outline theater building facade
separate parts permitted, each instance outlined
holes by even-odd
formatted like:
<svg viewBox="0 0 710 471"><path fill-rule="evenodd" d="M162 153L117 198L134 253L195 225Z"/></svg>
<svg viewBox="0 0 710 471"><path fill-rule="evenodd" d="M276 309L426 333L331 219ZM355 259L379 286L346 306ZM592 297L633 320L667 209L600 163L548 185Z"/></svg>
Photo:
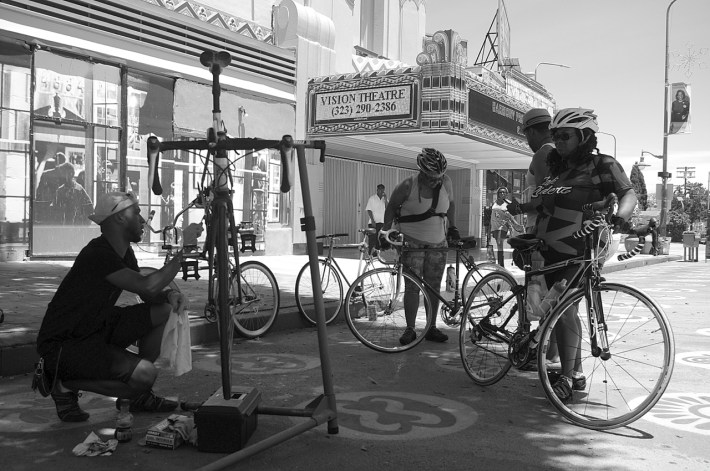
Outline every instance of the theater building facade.
<svg viewBox="0 0 710 471"><path fill-rule="evenodd" d="M532 107L555 108L552 99L547 93L536 93L528 87L518 87L518 93L512 93L501 76L485 69L466 67L467 45L456 32L448 30L428 36L414 66L363 70L362 72L313 78L309 82L307 132L308 138L324 138L328 143L328 156L324 168L324 232L349 232L351 241L355 241L357 228L367 225L366 203L378 183L384 183L388 194L405 177L416 173L416 155L422 147L435 147L447 156L449 168L447 173L452 179L457 212L455 224L463 234L485 239L487 234L483 221L484 209L492 204L497 187L505 186L518 199L524 199L523 190L524 177L532 155L521 127L523 114ZM508 74L507 81L533 82L515 69Z"/></svg>

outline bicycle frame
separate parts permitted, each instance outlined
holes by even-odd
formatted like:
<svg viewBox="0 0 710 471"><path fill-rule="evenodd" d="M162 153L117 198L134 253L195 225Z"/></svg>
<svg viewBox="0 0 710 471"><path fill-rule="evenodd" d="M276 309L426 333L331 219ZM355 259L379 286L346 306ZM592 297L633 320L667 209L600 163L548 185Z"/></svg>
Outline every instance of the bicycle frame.
<svg viewBox="0 0 710 471"><path fill-rule="evenodd" d="M367 233L362 230L359 230L364 232L364 240L358 245L358 249L360 252L358 267L357 276L364 272L363 268L363 260L364 262L364 267L373 266L375 258L371 254L367 254L365 250L364 250L367 239ZM333 255L334 245L331 238L331 243L329 246L328 255L323 259L327 265L334 266L348 287L352 285L351 284L345 273L338 263L336 258Z"/></svg>
<svg viewBox="0 0 710 471"><path fill-rule="evenodd" d="M403 245L400 251L396 265L398 272L397 290L392 294L395 296L400 293L401 273L406 269L408 274L416 279L429 291L428 295L432 295L442 303L442 306L446 306L453 312L458 311L465 303L462 296L463 287L459 288L460 272L460 266L463 262L463 266L467 268L467 272L476 267L475 262L472 262L466 255L468 250L461 247L421 248L410 249ZM423 277L413 271L401 261L401 254L408 251L415 252L447 252L456 251L455 262L455 285L453 299L449 300L440 295L440 289L434 289L430 284L425 281ZM437 313L431 314L436 315Z"/></svg>

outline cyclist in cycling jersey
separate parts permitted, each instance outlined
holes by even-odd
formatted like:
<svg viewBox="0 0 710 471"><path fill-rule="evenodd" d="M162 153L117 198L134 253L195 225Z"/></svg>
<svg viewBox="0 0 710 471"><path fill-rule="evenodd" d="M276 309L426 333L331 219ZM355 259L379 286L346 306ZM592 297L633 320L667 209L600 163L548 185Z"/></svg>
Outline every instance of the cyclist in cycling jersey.
<svg viewBox="0 0 710 471"><path fill-rule="evenodd" d="M395 221L410 249L423 248L439 248L447 246L447 239L454 240L460 239L459 232L453 224L455 217L455 206L451 179L446 175L447 163L445 156L435 149L425 148L417 155L418 174L402 181L394 190L385 211L383 231L389 230ZM433 288L439 290L446 262L447 253L443 251L418 251L408 250L403 256L403 263L419 275ZM419 303L418 291L412 283L405 283L404 307L408 325L400 339L400 343L405 346L415 340L414 322ZM433 318L432 327L425 335L425 339L438 342L445 342L449 338L435 326L439 303L435 296L431 296ZM383 239L380 244L384 250L389 244Z"/></svg>
<svg viewBox="0 0 710 471"><path fill-rule="evenodd" d="M598 153L596 133L599 128L594 110L579 108L567 108L556 112L549 126L555 147L548 156L548 174L533 192L532 196L541 198L536 235L546 241L546 248L541 252L547 265L569 259L583 254L585 240L573 238L573 233L580 229L584 220L592 217L581 209L584 204L598 201L614 192L620 199L615 225L619 226L631 217L637 199L629 179L622 167L613 157ZM587 381L581 369L580 349L581 327L577 316L568 311L555 332L561 361L561 374L554 385L555 392L563 400L571 400L574 390L585 390ZM546 276L547 285L551 286L557 281L563 279L570 280L577 267L573 267L568 270L560 270ZM520 205L515 202L507 207L512 214L520 211Z"/></svg>

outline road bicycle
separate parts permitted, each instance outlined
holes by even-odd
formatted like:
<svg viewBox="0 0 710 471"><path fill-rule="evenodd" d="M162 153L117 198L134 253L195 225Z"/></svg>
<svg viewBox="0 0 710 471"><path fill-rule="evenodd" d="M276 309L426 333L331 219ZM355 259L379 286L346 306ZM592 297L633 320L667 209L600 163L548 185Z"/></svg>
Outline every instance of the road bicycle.
<svg viewBox="0 0 710 471"><path fill-rule="evenodd" d="M418 249L410 249L400 233L394 230L381 232L396 249L397 256L392 266L373 269L364 273L357 278L350 287L345 298L350 300L345 306L345 319L351 331L364 345L377 351L389 353L406 351L420 344L433 322L433 315L430 299L432 294L440 301L442 316L446 323L455 324L460 316L464 303L464 294L471 291L477 280L481 279L489 271L503 270L501 266L491 263L478 264L467 254L472 244L472 238L451 243L451 247ZM434 288L402 261L402 254L409 251L425 252L430 251L455 251L455 270L451 286L454 290L453 297L449 299L440 293L440 287ZM418 296L418 309L413 315L412 322L407 322L404 310L405 282L411 286L411 292ZM408 325L414 328L416 335L415 341L404 345L398 340ZM460 266L463 262L468 271L460 283Z"/></svg>
<svg viewBox="0 0 710 471"><path fill-rule="evenodd" d="M509 243L520 258L525 274L524 284L520 285L510 274L498 271L486 275L474 288L465 306L465 320L460 326L459 345L464 370L477 385L489 386L503 378L512 366L523 369L535 362L544 393L556 409L570 422L589 429L602 430L624 426L640 418L657 403L669 383L673 371L675 346L671 326L661 307L642 291L622 283L606 282L602 275L603 262L615 251L610 220L615 211L614 194L605 200L584 207L595 216L574 236L585 240L584 255L537 269L531 267L531 253L544 247L542 240L527 236L509 239ZM552 309L539 321L532 321L528 287L534 277L570 268L577 268ZM572 400L562 400L552 388L562 371L555 352L564 348L577 348L581 345L581 358L576 362L575 371L586 376L585 380L574 381ZM622 254L619 259L629 258L629 254ZM578 328L570 328L570 323L576 323Z"/></svg>
<svg viewBox="0 0 710 471"><path fill-rule="evenodd" d="M235 222L232 200L232 173L235 168L236 159L230 160L228 151L246 151L245 155L265 149L279 149L284 177L280 190L285 191L290 188L292 149L302 152L304 148L317 148L324 152L323 141L307 142L296 142L289 136L283 136L281 140L268 140L252 138L229 138L221 118L219 73L232 62L229 53L207 51L200 55L201 64L209 68L213 78L212 90L213 100L213 126L208 130L206 139L185 141L160 141L155 135L147 139L149 170L148 179L155 194L162 194L157 168L158 155L167 150L192 151L206 151L202 176L197 197L185 210L191 207L205 208L206 237L205 246L202 256L208 264L208 299L205 311L217 318L220 342L220 353L223 391L226 398L231 394L231 364L230 360L235 326L242 335L252 337L264 335L273 325L277 315L280 302L278 286L272 273L265 265L256 261L239 262L238 237L238 226Z"/></svg>
<svg viewBox="0 0 710 471"><path fill-rule="evenodd" d="M328 253L326 257L319 259L320 282L323 295L323 301L327 325L333 322L337 317L345 300L344 296L343 280L349 289L350 283L344 271L333 255L336 240L341 237L347 237L348 233L319 235L315 239L324 239L328 247ZM300 313L309 324L316 325L316 321L313 310L313 287L310 271L310 263L306 263L299 272L296 279L295 294L296 303ZM374 257L369 250L368 236L375 233L375 228L358 229L363 236L363 241L358 245L359 259L357 274L358 278L364 272L374 268L376 260L383 264L388 264L387 258L381 251L377 251Z"/></svg>

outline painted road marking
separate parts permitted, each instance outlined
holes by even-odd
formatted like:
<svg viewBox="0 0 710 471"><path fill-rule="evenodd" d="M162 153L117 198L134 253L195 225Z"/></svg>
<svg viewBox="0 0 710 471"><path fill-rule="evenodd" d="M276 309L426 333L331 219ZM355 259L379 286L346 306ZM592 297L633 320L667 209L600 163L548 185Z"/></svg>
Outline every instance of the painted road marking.
<svg viewBox="0 0 710 471"><path fill-rule="evenodd" d="M665 393L653 409L644 415L644 419L663 426L683 431L710 436L710 393ZM630 401L633 408L641 400Z"/></svg>
<svg viewBox="0 0 710 471"><path fill-rule="evenodd" d="M388 391L369 392L349 392L337 394L339 435L345 438L388 441L427 439L457 433L475 424L478 420L478 413L472 408L462 403L437 396Z"/></svg>
<svg viewBox="0 0 710 471"><path fill-rule="evenodd" d="M79 400L79 404L82 409L90 414L89 421L77 423L62 422L58 419L54 403L50 397L44 398L40 395L31 391L19 393L3 395L0 404L0 433L17 432L40 432L54 430L60 433L65 430L84 427L88 425L115 421L116 412L115 405L115 398L108 397L82 391L82 396Z"/></svg>
<svg viewBox="0 0 710 471"><path fill-rule="evenodd" d="M267 374L275 374L298 373L318 367L321 361L316 357L286 353L285 354L267 353L248 353L246 354L233 354L231 358L231 372L239 374L250 374L254 375ZM213 372L220 372L219 355L217 353L205 355L203 358L193 361L193 367L203 370Z"/></svg>
<svg viewBox="0 0 710 471"><path fill-rule="evenodd" d="M689 352L681 353L676 355L676 362L686 365L708 369L710 369L710 352L706 351L698 351L694 352Z"/></svg>

